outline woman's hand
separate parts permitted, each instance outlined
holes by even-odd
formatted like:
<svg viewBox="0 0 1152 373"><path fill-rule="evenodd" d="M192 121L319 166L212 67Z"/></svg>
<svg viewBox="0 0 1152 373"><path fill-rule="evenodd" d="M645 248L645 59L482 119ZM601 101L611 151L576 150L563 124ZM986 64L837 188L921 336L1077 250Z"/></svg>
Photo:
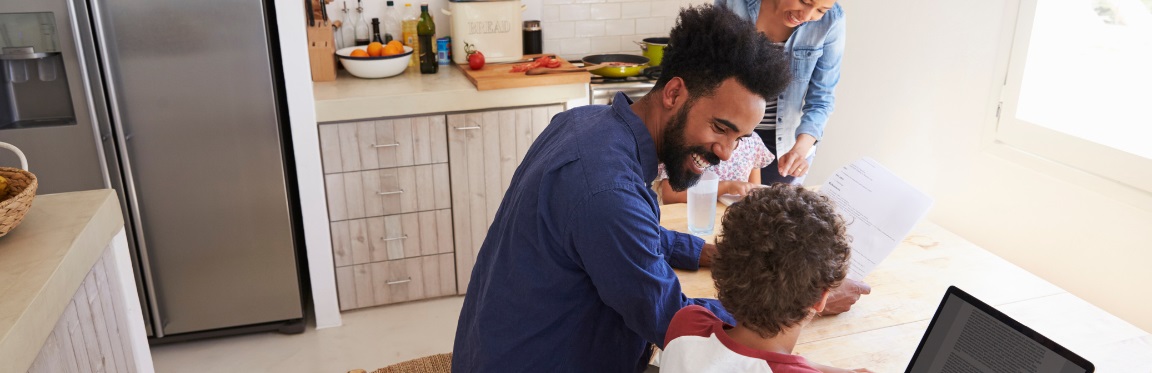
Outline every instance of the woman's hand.
<svg viewBox="0 0 1152 373"><path fill-rule="evenodd" d="M801 177L807 174L809 170L809 166L806 157L809 152L817 140L813 136L806 134L800 134L797 138L797 142L790 150L779 157L778 162L778 171L781 176L786 176Z"/></svg>
<svg viewBox="0 0 1152 373"><path fill-rule="evenodd" d="M739 181L720 181L718 185L718 196L720 195L729 194L743 196L747 195L752 189L758 188L763 186L759 184L754 184L749 182Z"/></svg>

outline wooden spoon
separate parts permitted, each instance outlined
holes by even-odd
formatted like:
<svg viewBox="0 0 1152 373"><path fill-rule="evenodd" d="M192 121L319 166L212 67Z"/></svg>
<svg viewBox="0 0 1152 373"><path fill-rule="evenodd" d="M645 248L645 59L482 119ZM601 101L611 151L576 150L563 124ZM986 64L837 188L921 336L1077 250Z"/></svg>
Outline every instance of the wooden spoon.
<svg viewBox="0 0 1152 373"><path fill-rule="evenodd" d="M602 65L590 65L582 67L566 68L553 68L541 67L530 69L525 72L526 75L538 75L556 73L581 72L585 72L597 69L606 66L601 64Z"/></svg>

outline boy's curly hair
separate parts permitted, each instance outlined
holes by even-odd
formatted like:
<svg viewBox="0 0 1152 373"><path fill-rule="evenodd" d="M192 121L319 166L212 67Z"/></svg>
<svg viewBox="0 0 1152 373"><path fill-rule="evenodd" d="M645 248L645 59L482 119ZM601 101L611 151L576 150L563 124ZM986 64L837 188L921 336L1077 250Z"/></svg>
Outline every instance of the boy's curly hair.
<svg viewBox="0 0 1152 373"><path fill-rule="evenodd" d="M765 338L773 337L786 328L796 325L810 315L812 306L818 302L824 292L839 285L846 276L850 247L845 223L835 210L832 202L825 196L798 186L778 183L767 188L755 189L741 201L729 207L722 221L722 233L717 239L717 254L713 262L712 274L723 306L744 326Z"/></svg>
<svg viewBox="0 0 1152 373"><path fill-rule="evenodd" d="M658 92L672 77L680 77L688 88L692 99L711 96L722 82L733 77L748 90L768 100L779 94L786 86L790 78L789 61L782 49L773 45L750 21L742 19L725 7L705 4L682 9L675 25L670 32L670 40L664 50L661 75L652 89Z"/></svg>

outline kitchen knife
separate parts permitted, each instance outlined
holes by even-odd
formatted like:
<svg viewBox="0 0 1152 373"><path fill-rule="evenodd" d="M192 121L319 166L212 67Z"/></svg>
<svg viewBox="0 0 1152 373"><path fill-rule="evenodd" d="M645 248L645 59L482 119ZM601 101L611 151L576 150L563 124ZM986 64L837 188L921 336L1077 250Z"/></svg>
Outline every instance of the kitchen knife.
<svg viewBox="0 0 1152 373"><path fill-rule="evenodd" d="M315 16L313 12L313 7L312 0L306 0L306 6L307 16L309 24L309 27L314 27L315 25Z"/></svg>
<svg viewBox="0 0 1152 373"><path fill-rule="evenodd" d="M329 2L325 0L319 0L321 9L321 14L323 22L323 25L328 26L329 24L329 18L326 5Z"/></svg>

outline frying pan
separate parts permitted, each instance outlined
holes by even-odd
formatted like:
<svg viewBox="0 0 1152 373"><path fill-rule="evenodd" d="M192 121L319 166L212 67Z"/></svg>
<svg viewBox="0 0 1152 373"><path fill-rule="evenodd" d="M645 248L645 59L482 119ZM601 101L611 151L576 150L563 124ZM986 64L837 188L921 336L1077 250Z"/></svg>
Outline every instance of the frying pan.
<svg viewBox="0 0 1152 373"><path fill-rule="evenodd" d="M610 78L624 78L638 75L649 65L649 58L642 56L626 54L600 54L587 56L582 59L585 65L600 65L604 64L620 66L606 66L589 71L593 74Z"/></svg>

